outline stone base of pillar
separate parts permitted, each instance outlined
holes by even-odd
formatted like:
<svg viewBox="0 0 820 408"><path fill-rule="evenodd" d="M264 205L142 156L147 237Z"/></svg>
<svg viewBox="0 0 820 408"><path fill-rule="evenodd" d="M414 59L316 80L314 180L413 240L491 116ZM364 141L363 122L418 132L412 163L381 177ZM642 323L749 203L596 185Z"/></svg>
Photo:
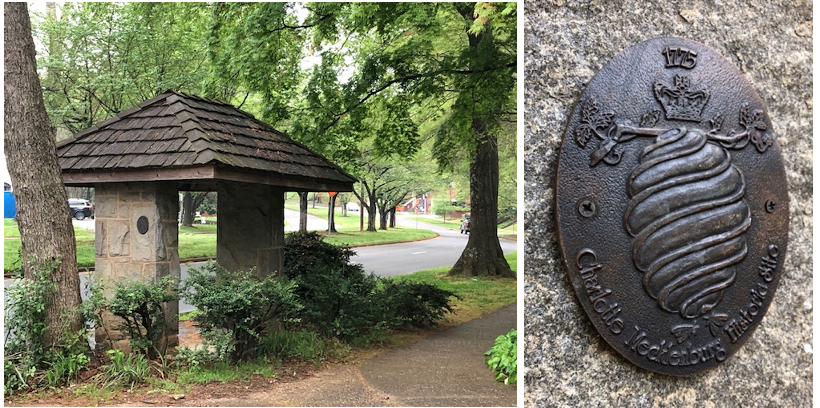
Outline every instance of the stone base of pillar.
<svg viewBox="0 0 820 408"><path fill-rule="evenodd" d="M218 187L217 248L217 262L226 269L231 271L255 269L257 276L263 276L280 273L283 269L284 227L284 191L280 188L265 185L223 182Z"/></svg>
<svg viewBox="0 0 820 408"><path fill-rule="evenodd" d="M135 280L147 283L153 283L166 276L170 276L178 283L180 276L178 249L178 229L177 218L179 203L176 185L172 183L145 183L99 184L95 186L95 269L94 278L103 285L105 298L112 299L116 289L116 284ZM121 330L122 320L110 313L104 313L103 318L105 328L96 328L95 336L98 347L112 347L131 352L127 331ZM164 309L167 333L161 345L173 349L178 343L178 302L169 302Z"/></svg>

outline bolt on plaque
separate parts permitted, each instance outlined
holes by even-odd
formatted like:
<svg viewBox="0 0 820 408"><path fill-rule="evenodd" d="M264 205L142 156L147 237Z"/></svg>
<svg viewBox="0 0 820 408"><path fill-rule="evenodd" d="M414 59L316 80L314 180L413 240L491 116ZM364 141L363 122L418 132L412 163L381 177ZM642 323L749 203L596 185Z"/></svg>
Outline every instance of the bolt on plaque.
<svg viewBox="0 0 820 408"><path fill-rule="evenodd" d="M770 305L782 272L788 238L788 193L780 149L764 104L738 69L712 49L694 41L677 38L657 38L637 44L615 57L591 80L574 109L566 129L558 161L555 212L561 251L570 280L586 313L601 336L626 359L647 370L670 375L689 375L713 368L726 361L749 339Z"/></svg>

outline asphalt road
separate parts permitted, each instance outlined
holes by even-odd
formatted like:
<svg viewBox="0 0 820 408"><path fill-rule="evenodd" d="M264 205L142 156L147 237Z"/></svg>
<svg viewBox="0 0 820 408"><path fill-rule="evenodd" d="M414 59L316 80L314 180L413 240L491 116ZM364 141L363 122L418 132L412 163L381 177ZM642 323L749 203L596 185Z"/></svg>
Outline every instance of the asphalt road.
<svg viewBox="0 0 820 408"><path fill-rule="evenodd" d="M460 233L420 222L398 219L399 224L409 228L415 227L433 230L439 234L438 238L401 244L381 245L355 248L356 255L350 261L362 264L366 271L381 277L407 274L427 269L452 265L456 262L467 242L468 236ZM516 250L516 242L501 239L501 245L505 254ZM196 267L204 263L197 263L181 264L181 279L186 279L188 267ZM308 224L310 229L324 221L316 217L309 216ZM83 300L87 295L84 290L87 277L87 273L80 273ZM180 300L180 314L195 309L191 306ZM296 213L296 220L295 225L298 229L298 212L286 210L286 219L290 220L289 213ZM13 280L4 279L5 288L13 284ZM289 221L288 230L295 224Z"/></svg>
<svg viewBox="0 0 820 408"><path fill-rule="evenodd" d="M401 244L381 245L355 248L357 255L352 261L363 265L366 271L381 277L407 274L422 270L445 266L452 266L458 259L467 243L468 236L455 231L437 227L419 222L419 228L429 229L439 233L440 237L433 239ZM516 242L502 239L500 243L505 254L516 251ZM400 222L403 226L411 228L415 226L414 222Z"/></svg>

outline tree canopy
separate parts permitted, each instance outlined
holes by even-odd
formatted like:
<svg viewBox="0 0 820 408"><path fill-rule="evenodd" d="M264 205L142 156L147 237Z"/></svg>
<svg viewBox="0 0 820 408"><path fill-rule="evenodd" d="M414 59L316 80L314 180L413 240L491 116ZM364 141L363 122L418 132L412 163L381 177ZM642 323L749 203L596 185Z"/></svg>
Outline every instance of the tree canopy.
<svg viewBox="0 0 820 408"><path fill-rule="evenodd" d="M505 176L503 186L514 185L514 155L516 75L516 3L83 3L62 5L59 16L38 18L37 32L48 51L40 58L46 106L55 125L75 132L169 88L225 100L247 110L332 160L365 182L379 171L383 177L414 174L405 170L436 160L439 172L471 173L460 177L469 181L474 224L465 254L474 254L460 261L453 273L512 275L500 251L496 232L499 182L499 152L503 153ZM507 143L499 150L499 137ZM507 200L501 208L515 205Z"/></svg>

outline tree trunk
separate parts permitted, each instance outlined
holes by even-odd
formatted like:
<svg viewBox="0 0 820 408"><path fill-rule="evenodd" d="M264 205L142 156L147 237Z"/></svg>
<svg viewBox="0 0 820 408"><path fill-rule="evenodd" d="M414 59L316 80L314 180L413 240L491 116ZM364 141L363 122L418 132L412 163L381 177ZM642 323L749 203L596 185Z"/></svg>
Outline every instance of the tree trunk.
<svg viewBox="0 0 820 408"><path fill-rule="evenodd" d="M49 279L56 284L56 290L47 297L45 309L45 345L53 346L65 329L70 333L77 333L84 327L80 313L65 313L77 309L81 302L74 233L67 205L67 197L56 155L55 137L44 106L42 91L36 69L35 50L26 3L5 3L4 8L4 74L5 154L17 204L17 217L21 236L23 269L25 278L31 278L36 268L55 263L50 269Z"/></svg>
<svg viewBox="0 0 820 408"><path fill-rule="evenodd" d="M192 227L194 218L193 199L191 192L187 191L183 193L183 201L182 205L183 209L182 220L182 226Z"/></svg>
<svg viewBox="0 0 820 408"><path fill-rule="evenodd" d="M380 214L379 225L379 229L383 230L387 230L387 222L388 212L385 204L378 206L379 216Z"/></svg>
<svg viewBox="0 0 820 408"><path fill-rule="evenodd" d="M330 196L328 203L329 212L328 215L329 228L329 232L337 232L335 225L335 206L336 196Z"/></svg>
<svg viewBox="0 0 820 408"><path fill-rule="evenodd" d="M377 210L376 203L376 197L375 186L373 191L368 190L369 195L367 208L368 212L368 222L367 231L373 232L377 232L376 225Z"/></svg>
<svg viewBox="0 0 820 408"><path fill-rule="evenodd" d="M497 236L497 202L499 178L498 153L496 138L489 134L485 125L479 118L474 118L472 122L472 129L478 137L478 143L470 167L471 224L468 242L460 257L448 274L452 276L498 276L516 278L505 258Z"/></svg>
<svg viewBox="0 0 820 408"><path fill-rule="evenodd" d="M390 226L391 228L395 228L396 226L396 210L395 205L390 211Z"/></svg>
<svg viewBox="0 0 820 408"><path fill-rule="evenodd" d="M307 211L308 203L307 192L298 192L300 208L299 219L299 232L307 232Z"/></svg>

